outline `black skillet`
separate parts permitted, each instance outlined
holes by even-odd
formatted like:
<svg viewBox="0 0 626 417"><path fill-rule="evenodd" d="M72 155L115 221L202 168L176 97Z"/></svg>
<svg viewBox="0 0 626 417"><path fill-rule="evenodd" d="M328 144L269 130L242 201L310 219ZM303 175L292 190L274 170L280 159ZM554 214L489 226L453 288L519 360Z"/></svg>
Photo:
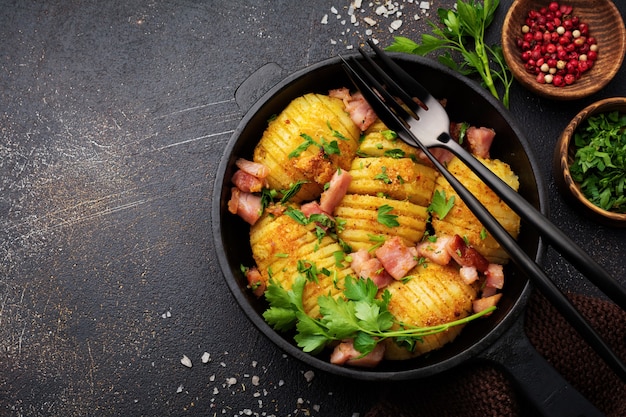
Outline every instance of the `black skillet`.
<svg viewBox="0 0 626 417"><path fill-rule="evenodd" d="M260 316L268 304L258 299L246 288L247 282L240 270L241 265L253 265L248 239L249 225L229 213L227 207L231 187L230 178L236 169L235 160L241 157L251 159L253 150L270 118L284 109L291 100L308 92L327 93L329 89L352 85L342 69L340 58L333 58L308 67L288 76L272 86L273 80L281 69L274 64L266 66L241 85L236 94L237 101L244 107L251 105L229 141L218 169L214 188L212 217L214 238L219 262L228 285L245 314L264 335L290 355L317 369L340 376L369 381L391 381L419 379L442 373L470 360L486 360L497 363L510 373L522 394L545 416L589 416L602 414L563 379L532 347L523 330L523 312L531 290L529 280L511 264L506 267L507 282L497 311L488 318L470 323L455 341L424 357L398 362L387 361L373 370L330 365L327 356L313 356L303 352L294 344L291 336L275 332ZM451 120L495 128L496 138L491 149L491 156L508 162L520 178L520 193L543 213L547 212L546 192L543 180L526 139L508 111L496 100L477 84L429 59L401 54L392 57L419 80L435 97L447 99L447 109ZM518 244L538 263L546 249L538 235L523 223ZM268 91L252 105L251 100L264 91Z"/></svg>

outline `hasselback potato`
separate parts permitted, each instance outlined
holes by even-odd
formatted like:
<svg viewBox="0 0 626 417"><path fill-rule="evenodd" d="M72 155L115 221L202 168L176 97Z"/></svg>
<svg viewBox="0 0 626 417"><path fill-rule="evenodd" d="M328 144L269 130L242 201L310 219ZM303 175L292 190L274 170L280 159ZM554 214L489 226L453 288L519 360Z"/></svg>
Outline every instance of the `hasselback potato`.
<svg viewBox="0 0 626 417"><path fill-rule="evenodd" d="M445 178L439 176L436 181L436 190L445 193L446 199L455 196L455 202L453 207L443 220L434 214L432 220L432 224L436 234L445 235L452 235L457 234L463 237L475 248L492 263L502 264L507 262L508 256L491 235L487 233L482 225L469 209L457 195ZM478 199L515 239L519 235L520 217L512 210L463 163L458 158L454 158L448 165L448 170L456 176ZM519 186L518 178L507 163L494 159L490 160L478 158L485 165L514 189L517 190Z"/></svg>
<svg viewBox="0 0 626 417"><path fill-rule="evenodd" d="M271 172L267 180L270 188L280 191L289 189L292 185L300 181L305 182L292 201L297 202L318 198L324 187L338 168L348 169L357 149L360 135L360 131L346 112L342 100L324 95L311 93L293 100L274 120L270 121L254 151L253 160L267 166Z"/></svg>
<svg viewBox="0 0 626 417"><path fill-rule="evenodd" d="M404 281L395 281L387 287L392 296L388 308L399 321L409 325L422 327L439 325L466 317L472 313L472 301L477 297L477 285L469 285L463 282L456 266L450 265L443 266L431 263L416 266ZM385 358L394 360L405 359L423 354L438 348L451 341L461 332L463 326L455 326L443 332L425 336L421 342L416 343L414 351L410 352L406 349L397 345L393 340L386 341Z"/></svg>

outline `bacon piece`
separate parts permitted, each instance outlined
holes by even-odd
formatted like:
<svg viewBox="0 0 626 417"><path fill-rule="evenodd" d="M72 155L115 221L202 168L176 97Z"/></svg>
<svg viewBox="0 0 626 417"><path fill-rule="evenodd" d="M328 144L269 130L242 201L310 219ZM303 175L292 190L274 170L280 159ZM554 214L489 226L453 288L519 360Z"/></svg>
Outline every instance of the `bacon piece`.
<svg viewBox="0 0 626 417"><path fill-rule="evenodd" d="M467 129L466 136L471 153L479 157L489 159L490 157L489 150L496 134L493 129L484 127L476 127L472 126Z"/></svg>
<svg viewBox="0 0 626 417"><path fill-rule="evenodd" d="M330 97L337 98L341 99L345 101L349 101L351 97L351 95L349 89L345 87L341 87L341 88L329 90L329 94L328 94Z"/></svg>
<svg viewBox="0 0 626 417"><path fill-rule="evenodd" d="M260 192L265 185L265 181L244 171L239 168L233 175L231 180L235 186L244 192Z"/></svg>
<svg viewBox="0 0 626 417"><path fill-rule="evenodd" d="M440 162L444 165L446 165L454 158L454 154L446 149L440 148L430 148L429 150L432 155ZM422 160L430 166L433 166L432 162L428 158L421 150L418 153L418 158Z"/></svg>
<svg viewBox="0 0 626 417"><path fill-rule="evenodd" d="M395 236L393 238L389 239L379 248L375 252L376 256L380 261L386 270L394 279L399 280L405 277L408 272L417 265L418 261L417 260L418 255L416 247L409 247L405 246L399 237Z"/></svg>
<svg viewBox="0 0 626 417"><path fill-rule="evenodd" d="M364 279L371 279L379 289L383 288L390 284L394 279L383 267L381 262L377 259L372 257L367 250L361 249L349 255L352 259L351 266L352 268L358 276Z"/></svg>
<svg viewBox="0 0 626 417"><path fill-rule="evenodd" d="M337 345L331 354L330 358L330 362L337 365L345 365L343 364L362 367L376 367L381 361L383 359L385 348L383 344L377 344L371 352L364 356L354 348L353 340L341 342L341 343Z"/></svg>
<svg viewBox="0 0 626 417"><path fill-rule="evenodd" d="M302 213L308 217L309 217L313 214L329 214L322 210L318 202L316 201L311 201L313 202L306 203L301 205L300 209Z"/></svg>
<svg viewBox="0 0 626 417"><path fill-rule="evenodd" d="M464 283L468 284L469 285L473 283L478 280L478 272L475 267L471 266L464 266L460 268L459 273Z"/></svg>
<svg viewBox="0 0 626 417"><path fill-rule="evenodd" d="M489 265L488 260L475 249L467 245L463 239L458 235L454 235L448 242L446 248L451 257L461 266L473 266L480 272L485 272Z"/></svg>
<svg viewBox="0 0 626 417"><path fill-rule="evenodd" d="M255 296L260 297L265 293L266 287L265 283L262 278L262 276L257 267L250 267L246 272L246 276L248 283L249 288L251 288Z"/></svg>
<svg viewBox="0 0 626 417"><path fill-rule="evenodd" d="M474 313L478 313L492 306L496 306L503 294L499 293L491 296L484 297L474 300L472 304Z"/></svg>
<svg viewBox="0 0 626 417"><path fill-rule="evenodd" d="M240 158L235 161L236 166L243 171L247 173L260 179L266 178L269 174L269 168L263 164L247 160L243 158Z"/></svg>
<svg viewBox="0 0 626 417"><path fill-rule="evenodd" d="M260 196L257 196L250 193L244 192L235 187L231 188L231 198L228 203L229 212L238 215L249 224L253 225L260 217L262 213L262 205Z"/></svg>
<svg viewBox="0 0 626 417"><path fill-rule="evenodd" d="M488 287L492 287L498 289L502 289L504 285L504 277L503 266L499 264L494 264L490 264L485 272L486 280L485 285Z"/></svg>
<svg viewBox="0 0 626 417"><path fill-rule="evenodd" d="M337 170L333 175L329 183L329 187L320 195L320 206L321 210L327 213L333 213L334 210L341 201L345 195L351 182L352 178L351 174L347 171L343 170Z"/></svg>
<svg viewBox="0 0 626 417"><path fill-rule="evenodd" d="M352 121L358 126L361 131L365 131L377 120L377 116L373 109L360 92L356 92L347 99L343 99L346 111L350 114Z"/></svg>
<svg viewBox="0 0 626 417"><path fill-rule="evenodd" d="M434 241L427 240L418 244L417 247L418 255L428 259L433 262L440 265L447 265L452 258L446 249L450 236L438 236L436 240Z"/></svg>

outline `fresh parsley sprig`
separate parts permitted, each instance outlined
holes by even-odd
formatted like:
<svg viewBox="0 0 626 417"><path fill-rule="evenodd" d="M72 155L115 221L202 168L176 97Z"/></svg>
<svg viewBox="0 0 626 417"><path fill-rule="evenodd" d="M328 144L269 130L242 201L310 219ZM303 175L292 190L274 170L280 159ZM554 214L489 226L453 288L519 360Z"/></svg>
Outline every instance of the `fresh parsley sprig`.
<svg viewBox="0 0 626 417"><path fill-rule="evenodd" d="M495 12L499 4L499 0L485 0L482 4L475 0L458 0L456 4L456 10L439 8L437 12L439 19L438 23L429 21L433 34L421 34L421 45L406 37L395 37L394 41L386 50L409 53L424 56L435 51L445 51L437 57L441 63L464 75L477 74L481 77L484 86L508 108L509 104L509 92L513 79L503 56L501 46L497 45L489 46L485 40L485 33L487 28L493 20ZM459 64L454 60L452 53L460 54L464 61ZM500 83L504 91L500 97L496 84L496 80Z"/></svg>
<svg viewBox="0 0 626 417"><path fill-rule="evenodd" d="M283 332L296 329L294 340L303 351L316 354L332 343L349 339L353 339L355 349L365 355L371 352L377 344L386 339L394 339L398 344L411 350L425 336L445 331L452 327L465 324L477 318L488 314L495 310L494 306L462 319L435 326L420 327L407 325L398 321L388 309L392 294L386 289L377 299L378 288L371 280L354 279L349 276L345 278L345 288L341 297L322 296L318 298L320 318L312 318L305 313L302 300L304 289L308 280L300 274L295 280L291 289L287 290L278 282L271 280L265 294L270 306L262 316L275 329Z"/></svg>

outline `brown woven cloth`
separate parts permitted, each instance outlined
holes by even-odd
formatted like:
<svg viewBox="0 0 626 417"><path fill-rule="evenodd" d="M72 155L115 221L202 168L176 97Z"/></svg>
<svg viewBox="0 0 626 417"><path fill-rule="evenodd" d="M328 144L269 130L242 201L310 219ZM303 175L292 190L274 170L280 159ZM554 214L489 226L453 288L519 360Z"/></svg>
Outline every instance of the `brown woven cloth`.
<svg viewBox="0 0 626 417"><path fill-rule="evenodd" d="M492 416L496 417L515 417L536 415L515 391L507 375L494 366L473 362L459 367L453 372L419 381L413 381L388 386L378 402L366 413L364 417L445 417L449 416L478 417ZM626 417L626 384L616 376L544 297L536 293L531 296L527 307L525 329L532 344L573 386L599 409L609 417ZM610 302L580 295L569 295L571 301L620 357L626 361L626 313Z"/></svg>

